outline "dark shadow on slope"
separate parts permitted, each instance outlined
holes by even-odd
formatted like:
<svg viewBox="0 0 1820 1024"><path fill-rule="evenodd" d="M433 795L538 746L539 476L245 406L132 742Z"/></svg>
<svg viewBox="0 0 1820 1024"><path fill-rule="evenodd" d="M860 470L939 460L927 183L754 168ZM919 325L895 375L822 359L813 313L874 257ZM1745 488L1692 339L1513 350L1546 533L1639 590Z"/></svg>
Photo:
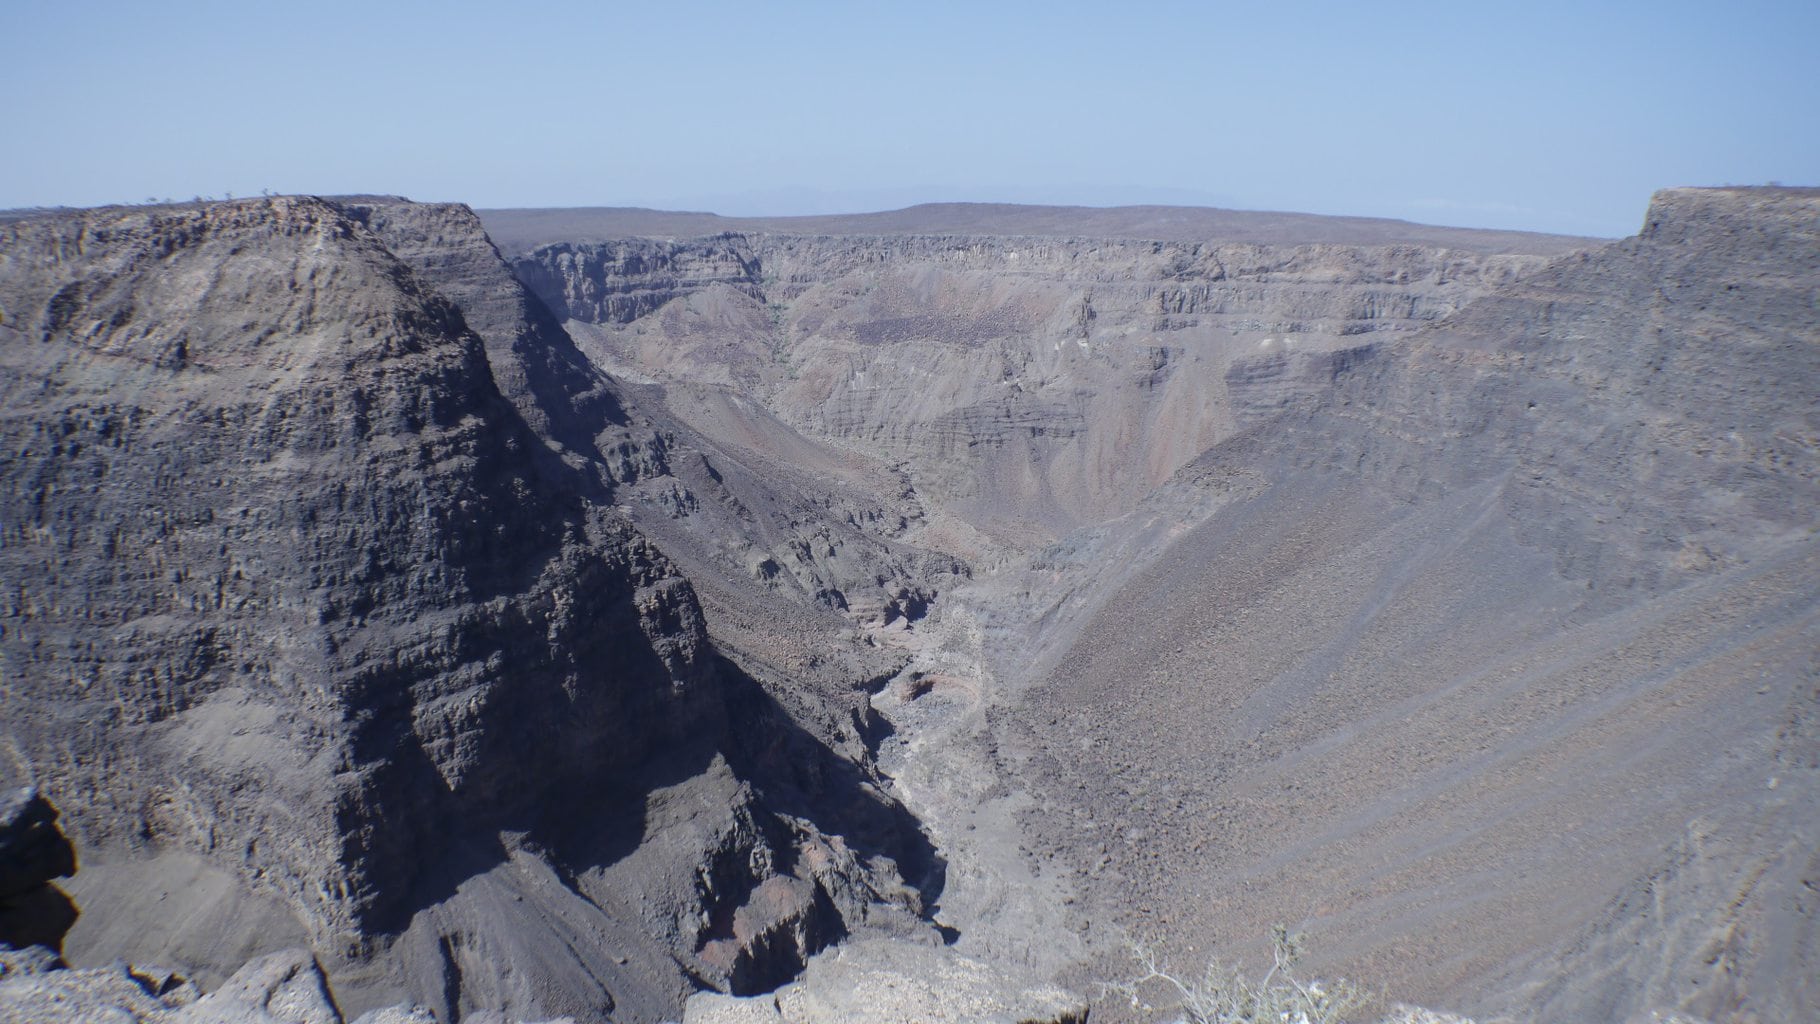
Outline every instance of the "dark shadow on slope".
<svg viewBox="0 0 1820 1024"><path fill-rule="evenodd" d="M594 591L604 604L591 619L593 685L575 694L558 666L528 664L496 698L475 743L480 751L461 789L450 788L413 728L410 706L399 704L366 720L357 729L355 751L367 777L341 803L349 862L368 866L376 896L363 922L380 934L402 931L417 913L453 896L463 881L496 867L508 857L501 833L558 837L573 833L573 821L597 822L580 848L564 843L563 860L586 865L612 863L644 842L642 819L647 794L703 773L712 761L720 728L710 693L691 700L676 700L671 693L671 671L639 632L631 585L616 593L606 586ZM499 642L508 662L528 663L528 653ZM507 640L522 623L495 624ZM474 637L485 648L490 638Z"/></svg>
<svg viewBox="0 0 1820 1024"><path fill-rule="evenodd" d="M724 657L715 656L716 690L721 699L719 730L659 743L649 757L584 789L589 799L564 803L536 822L520 822L569 870L612 864L629 855L648 839L645 805L648 794L702 775L717 756L723 757L737 778L753 788L766 839L782 854L791 848L786 828L774 815L806 822L822 835L842 838L863 865L887 857L928 906L940 897L947 865L910 812L886 795L860 767L822 743L794 721L759 684Z"/></svg>
<svg viewBox="0 0 1820 1024"><path fill-rule="evenodd" d="M704 771L725 728L712 665L705 654L662 654L653 647L653 628L687 640L687 626L652 619L687 618L688 586L650 587L649 575L666 576L637 535L602 510L605 482L536 441L537 432L497 390L482 345L471 343L473 395L458 411L479 411L491 422L463 476L383 485L373 499L378 505L420 508L437 530L451 588L446 607L464 610L458 625L447 637L420 633L412 620L423 608L387 622L388 604L375 597L392 578L383 574L350 593L352 610L397 633L397 650L358 660L337 688L348 709L354 780L338 797L335 811L343 861L354 881L353 910L362 930L371 936L401 932L418 913L453 896L463 881L492 869L508 857L500 833L532 834L615 803L636 818L646 793ZM460 776L452 787L426 745L438 737L435 717L423 724L424 705L453 699L479 703L461 723L465 753L450 755ZM613 842L585 852L584 863L612 862L643 841L640 828L599 830ZM488 666L471 688L446 695L424 687L459 687L462 668ZM470 334L454 306L432 299L453 334ZM610 393L601 390L613 413L624 415ZM350 637L365 627L331 627Z"/></svg>
<svg viewBox="0 0 1820 1024"><path fill-rule="evenodd" d="M525 309L529 328L514 345L514 352L523 359L529 386L540 408L550 410L571 408L580 420L587 425L626 425L630 418L615 394L602 385L604 376L577 347L550 308L514 276Z"/></svg>
<svg viewBox="0 0 1820 1024"><path fill-rule="evenodd" d="M348 828L350 858L371 866L374 897L361 918L370 935L402 934L419 914L457 896L464 883L495 868L511 856L503 835L523 835L579 897L592 901L580 875L616 864L655 838L647 813L651 795L708 775L719 757L754 794L752 805L734 814L750 816L760 843L774 854L775 877L806 879L796 860L802 824L827 837L840 837L863 869L876 873L887 859L917 892L924 913L941 897L947 867L912 815L881 791L865 771L806 732L753 680L727 660L714 656L701 717L651 729L637 751L626 743L598 744L592 764L553 753L546 730L525 724L509 731L526 739L521 765L542 767L518 774L520 800L507 805L449 789L402 716L363 728L363 753L376 768L352 803L375 829ZM768 932L744 947L720 978L704 977L684 959L677 963L699 983L749 995L791 981L811 954L841 940L856 922L818 886L796 937ZM766 877L750 875L747 845L708 850L707 864L680 864L685 884L688 871L700 867L718 879L703 910L710 915L708 937L732 937L734 912L757 899ZM614 679L662 685L664 668L644 645L628 645L630 661ZM625 721L653 723L654 717L632 713Z"/></svg>
<svg viewBox="0 0 1820 1024"><path fill-rule="evenodd" d="M56 823L60 812L33 787L26 787L0 793L0 946L9 945L20 949L39 944L61 954L64 940L79 915L75 904L53 881L73 876L77 869L75 848Z"/></svg>
<svg viewBox="0 0 1820 1024"><path fill-rule="evenodd" d="M938 900L945 885L946 864L911 813L888 795L857 765L833 751L793 721L757 682L724 657L717 659L718 668L729 684L729 717L741 726L732 733L726 755L738 773L760 790L765 806L774 812L806 820L824 834L842 836L863 862L876 857L891 858L903 878L920 892L926 908Z"/></svg>

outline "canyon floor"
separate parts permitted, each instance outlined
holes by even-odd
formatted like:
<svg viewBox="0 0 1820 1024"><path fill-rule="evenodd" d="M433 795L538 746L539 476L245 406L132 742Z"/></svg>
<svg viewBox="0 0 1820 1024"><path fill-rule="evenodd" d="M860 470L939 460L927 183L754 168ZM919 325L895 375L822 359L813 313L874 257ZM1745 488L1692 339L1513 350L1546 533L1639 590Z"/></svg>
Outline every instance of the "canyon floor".
<svg viewBox="0 0 1820 1024"><path fill-rule="evenodd" d="M494 1013L622 1020L689 1019L1029 1018L1171 1019L1107 989L1136 975L1133 942L1194 973L1211 957L1261 967L1277 922L1307 936L1306 974L1355 978L1396 1001L1494 1021L1797 1020L1820 1004L1815 888L1820 882L1820 191L1680 188L1656 195L1635 238L1607 241L1284 214L949 205L837 218L740 219L634 210L478 211L369 196L50 213L0 223L0 429L12 451L0 494L0 648L8 713L0 783L35 783L59 805L85 863L66 887L84 911L64 946L74 963L163 962L218 984L248 958L297 945L314 950L347 1014L414 1001L447 1021Z"/></svg>

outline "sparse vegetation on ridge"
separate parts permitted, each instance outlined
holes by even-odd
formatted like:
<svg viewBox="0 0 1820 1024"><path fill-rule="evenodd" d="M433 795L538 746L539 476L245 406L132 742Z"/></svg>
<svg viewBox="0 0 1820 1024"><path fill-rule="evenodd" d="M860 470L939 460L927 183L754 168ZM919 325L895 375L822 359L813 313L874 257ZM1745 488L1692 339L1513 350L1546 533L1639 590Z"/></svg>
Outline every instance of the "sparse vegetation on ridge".
<svg viewBox="0 0 1820 1024"><path fill-rule="evenodd" d="M1212 957L1198 977L1179 974L1153 949L1133 941L1132 958L1145 973L1134 980L1106 986L1106 992L1126 995L1135 1008L1151 1009L1143 994L1150 989L1161 989L1177 1003L1186 1024L1335 1024L1349 1020L1372 1002L1372 993L1349 980L1301 980L1293 971L1304 950L1304 936L1278 924L1272 931L1272 966L1255 982L1240 968Z"/></svg>

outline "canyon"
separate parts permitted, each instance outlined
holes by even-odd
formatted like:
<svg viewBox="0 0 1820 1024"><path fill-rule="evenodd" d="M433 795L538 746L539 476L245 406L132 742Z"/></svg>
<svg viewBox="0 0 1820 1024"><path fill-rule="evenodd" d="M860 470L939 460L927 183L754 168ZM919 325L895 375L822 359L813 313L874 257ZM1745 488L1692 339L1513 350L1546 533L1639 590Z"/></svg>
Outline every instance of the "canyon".
<svg viewBox="0 0 1820 1024"><path fill-rule="evenodd" d="M1148 1019L1105 988L1132 975L1133 940L1193 970L1210 956L1258 963L1275 921L1308 935L1311 970L1479 1020L1790 1020L1815 1002L1820 675L1820 189L1674 189L1655 196L1638 236L1613 242L1273 213L947 206L837 218L736 219L652 211L493 211L376 196L300 197L34 214L0 222L0 699L6 703L0 782L49 794L79 852L68 960L173 964L208 990L257 957L308 948L348 1017L404 1001L443 1019L842 1019L920 985L953 997L952 1018Z"/></svg>

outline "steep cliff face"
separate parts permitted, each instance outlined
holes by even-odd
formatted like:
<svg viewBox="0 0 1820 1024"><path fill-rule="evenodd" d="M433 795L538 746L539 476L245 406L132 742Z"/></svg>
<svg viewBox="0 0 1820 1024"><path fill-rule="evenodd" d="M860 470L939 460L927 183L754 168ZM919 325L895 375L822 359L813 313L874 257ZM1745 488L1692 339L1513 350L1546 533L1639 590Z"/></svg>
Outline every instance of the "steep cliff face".
<svg viewBox="0 0 1820 1024"><path fill-rule="evenodd" d="M1070 848L1069 884L1094 922L1112 920L1183 948L1215 936L1240 943L1277 919L1304 920L1330 965L1427 1004L1540 1020L1630 1019L1656 1011L1738 1020L1784 1018L1814 999L1811 975L1790 966L1818 941L1804 892L1820 790L1814 687L1820 607L1815 539L1820 241L1815 194L1698 190L1659 195L1640 237L1566 260L1488 295L1412 339L1335 359L1264 354L1228 374L1228 386L1271 390L1243 432L1212 450L1126 520L1058 547L974 599L984 606L1063 574L994 665L1011 696L996 714L993 748L1037 789L1033 844Z"/></svg>
<svg viewBox="0 0 1820 1024"><path fill-rule="evenodd" d="M1820 237L1814 218L1820 204L1811 193L1744 190L1672 190L1657 195L1639 237L1563 260L1468 307L1398 358L1337 376L1338 395L1320 395L1305 425L1335 439L1331 460L1355 457L1372 473L1414 489L1503 469L1510 471L1509 498L1526 540L1557 553L1562 573L1611 591L1668 583L1743 560L1762 546L1805 534L1820 490L1813 459L1820 433L1820 411L1809 401L1820 360L1812 314Z"/></svg>
<svg viewBox="0 0 1820 1024"><path fill-rule="evenodd" d="M737 388L796 430L908 467L918 493L992 539L1015 544L1044 539L1117 513L1244 421L1222 372L1261 345L1298 345L1318 352L1355 343L1355 336L1414 329L1541 265L1543 258L1415 247L1269 246L961 236L808 237L766 236L549 246L516 259L516 273L568 317L587 354L626 376ZM572 296L630 292L668 303L650 313L575 302ZM725 267L725 272L668 273L654 277L645 265ZM628 248L664 254L636 264L625 257Z"/></svg>
<svg viewBox="0 0 1820 1024"><path fill-rule="evenodd" d="M410 994L452 1014L476 1008L663 1016L686 989L677 965L735 989L776 980L879 900L916 906L891 864L910 830L856 768L806 733L712 650L692 587L611 501L612 490L664 472L662 436L632 413L510 277L466 209L279 199L175 209L95 211L8 224L0 241L0 439L15 454L0 477L0 648L8 708L5 772L55 793L80 844L127 861L195 853L250 894L283 901L353 990ZM636 856L652 787L708 796L721 810L665 832L659 847ZM818 829L841 801L858 807L850 832L877 818L858 858ZM729 713L776 731L734 742ZM530 891L541 899L509 914L497 902ZM525 937L572 932L554 951Z"/></svg>
<svg viewBox="0 0 1820 1024"><path fill-rule="evenodd" d="M9 676L29 710L22 761L49 787L111 804L114 814L76 816L85 841L126 841L150 832L195 848L244 851L251 870L317 923L322 941L350 941L395 909L416 862L403 854L458 820L498 823L522 795L566 780L524 769L526 745L556 741L586 778L611 758L589 728L644 719L684 726L703 641L684 586L618 524L589 518L525 466L520 454L533 440L495 391L477 338L374 239L326 204L288 200L176 214L96 215L16 226L6 242L7 309L14 312L5 392L9 446L21 455L8 472ZM585 627L608 611L633 648ZM524 670L509 695L488 663ZM601 602L576 614L563 595L580 591ZM661 665L669 684L651 687L636 673Z"/></svg>
<svg viewBox="0 0 1820 1024"><path fill-rule="evenodd" d="M379 236L390 251L461 310L465 322L482 340L495 383L523 420L552 448L586 471L592 462L620 482L666 472L660 440L623 407L614 386L579 352L548 309L515 280L471 210L460 205L338 200L336 206Z"/></svg>
<svg viewBox="0 0 1820 1024"><path fill-rule="evenodd" d="M831 701L856 713L852 680L876 676L882 668L854 663L854 652L829 653L852 645L820 634L852 623L839 616L788 626L789 640L754 634L754 628L778 620L780 606L841 613L865 622L905 617L905 606L964 570L953 561L897 542L923 513L904 479L889 465L817 444L751 403L717 389L630 387L601 373L526 286L515 280L467 208L404 203L343 203L442 293L457 301L484 342L502 389L548 444L637 517L642 527L700 583L718 627L716 638L729 653L790 666L790 686L759 671L776 697L789 702L816 660L843 663L821 683ZM638 290L642 311L701 290L727 291L717 274L756 273L756 262L742 239L719 239L705 252L636 239L613 249L614 288ZM553 259L564 267L590 256L565 249ZM563 276L563 281L588 282L601 270ZM566 310L562 294L545 294L545 301Z"/></svg>
<svg viewBox="0 0 1820 1024"><path fill-rule="evenodd" d="M541 250L537 259L521 266L521 278L557 317L595 323L625 323L651 312L674 299L718 284L753 298L761 298L758 260L745 237L730 234L683 246L644 238L581 246L561 242Z"/></svg>

